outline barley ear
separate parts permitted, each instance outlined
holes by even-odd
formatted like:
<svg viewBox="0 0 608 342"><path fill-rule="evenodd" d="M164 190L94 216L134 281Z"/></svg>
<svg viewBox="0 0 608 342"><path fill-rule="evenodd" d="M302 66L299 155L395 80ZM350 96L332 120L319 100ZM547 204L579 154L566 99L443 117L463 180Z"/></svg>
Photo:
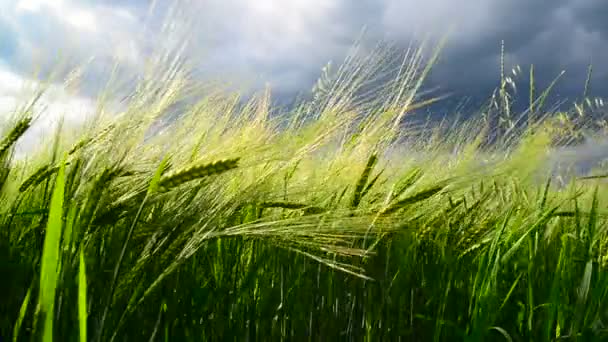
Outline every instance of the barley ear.
<svg viewBox="0 0 608 342"><path fill-rule="evenodd" d="M165 176L160 179L159 185L160 191L167 191L189 181L201 178L220 174L238 167L238 162L240 158L221 160L206 164L198 165L178 170Z"/></svg>
<svg viewBox="0 0 608 342"><path fill-rule="evenodd" d="M369 177L374 167L377 162L377 155L374 153L370 155L370 156L367 162L366 166L361 175L356 185L351 205L352 208L356 208L359 204L361 200L364 195L364 190L368 182Z"/></svg>
<svg viewBox="0 0 608 342"><path fill-rule="evenodd" d="M9 133L0 143L0 156L3 156L6 151L10 149L23 134L29 129L31 125L32 119L30 116L19 121L13 128Z"/></svg>
<svg viewBox="0 0 608 342"><path fill-rule="evenodd" d="M60 170L61 165L50 168L46 165L40 168L23 182L19 189L19 192L23 193L32 186L36 186ZM66 166L70 165L70 162L66 162L65 165Z"/></svg>
<svg viewBox="0 0 608 342"><path fill-rule="evenodd" d="M443 190L445 186L438 185L440 186L435 186L430 188L426 190L421 191L415 194L398 201L383 210L381 214L386 215L391 214L405 207L425 200L433 196Z"/></svg>

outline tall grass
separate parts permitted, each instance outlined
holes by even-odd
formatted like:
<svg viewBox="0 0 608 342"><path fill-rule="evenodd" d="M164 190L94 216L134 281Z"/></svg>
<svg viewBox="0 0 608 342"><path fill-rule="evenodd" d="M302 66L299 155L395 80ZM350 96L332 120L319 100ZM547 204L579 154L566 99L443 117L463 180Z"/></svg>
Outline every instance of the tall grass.
<svg viewBox="0 0 608 342"><path fill-rule="evenodd" d="M423 99L417 94L435 54L425 63L425 49L406 51L402 64L386 63L395 53L381 48L363 56L355 49L335 75L326 70L322 85L315 88L315 96L284 115L273 115L268 91L249 100L220 92L192 95L195 84L179 63L156 71L128 98L123 115L97 115L75 139L65 126L46 150L31 151L27 159L12 159L13 148L29 125L28 116L5 130L2 151L0 222L3 276L10 281L1 292L0 336L16 340L80 341L353 340L479 341L484 340L606 340L608 279L604 271L608 263L604 181L600 178L570 179L565 186L556 186L546 167L548 152L564 131L563 123L543 111L543 95L537 102L532 85L527 125L504 127L494 144L483 143L496 127L479 120L438 127L434 134L421 135L402 127L408 113L437 99ZM515 121L505 80L487 110ZM378 84L378 74L394 75Z"/></svg>

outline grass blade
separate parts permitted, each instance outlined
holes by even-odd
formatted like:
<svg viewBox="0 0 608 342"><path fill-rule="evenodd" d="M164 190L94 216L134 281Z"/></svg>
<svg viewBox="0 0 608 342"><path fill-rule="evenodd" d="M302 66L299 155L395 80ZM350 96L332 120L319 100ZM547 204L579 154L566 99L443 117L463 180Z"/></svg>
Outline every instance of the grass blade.
<svg viewBox="0 0 608 342"><path fill-rule="evenodd" d="M19 312L19 316L15 324L13 331L13 342L17 342L18 340L19 332L29 305L29 303L31 296L31 292L32 288L31 285L27 292L22 304Z"/></svg>
<svg viewBox="0 0 608 342"><path fill-rule="evenodd" d="M42 255L40 277L39 310L43 320L43 341L47 342L51 342L53 338L53 327L55 300L58 277L57 271L59 267L60 245L63 221L62 221L64 197L65 177L65 166L62 165L59 169L51 199L48 223L46 228L45 237Z"/></svg>
<svg viewBox="0 0 608 342"><path fill-rule="evenodd" d="M87 291L86 270L84 253L84 249L81 247L79 267L78 286L78 312L79 322L80 342L87 342Z"/></svg>

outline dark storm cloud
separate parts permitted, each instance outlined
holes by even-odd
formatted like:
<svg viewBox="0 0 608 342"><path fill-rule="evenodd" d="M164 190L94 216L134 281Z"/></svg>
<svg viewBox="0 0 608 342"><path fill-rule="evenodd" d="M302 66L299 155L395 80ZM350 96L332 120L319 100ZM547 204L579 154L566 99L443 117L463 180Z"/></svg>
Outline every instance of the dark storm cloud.
<svg viewBox="0 0 608 342"><path fill-rule="evenodd" d="M245 75L255 76L259 84L269 80L276 90L287 94L308 89L319 73L320 67L330 60L339 62L363 28L367 28L364 44L372 45L379 40L388 40L405 49L414 40L429 36L436 41L452 27L448 42L429 80L429 86L440 86L447 92L454 92L458 96L487 97L499 81L500 43L505 40L506 72L516 65L520 65L525 74L530 64L535 64L535 76L539 87L545 87L563 70L567 71L555 90L556 94L573 98L582 92L588 64L594 62L592 85L593 94L601 96L608 92L608 66L602 62L608 59L607 17L608 2L583 0L474 0L459 2L445 0L409 1L397 0L327 1L315 0L286 2L276 0L252 2L232 0L227 2L213 1L200 2L201 35L215 37L200 40L202 46L210 42L210 70L238 71ZM519 90L525 98L527 80L523 78L518 81Z"/></svg>
<svg viewBox="0 0 608 342"><path fill-rule="evenodd" d="M573 15L576 19L587 31L599 33L604 39L608 40L608 7L605 1L601 0L578 0L573 8Z"/></svg>
<svg viewBox="0 0 608 342"><path fill-rule="evenodd" d="M534 63L537 81L544 87L562 70L568 71L556 90L571 96L576 89L582 91L587 64L592 60L599 62L608 56L608 52L605 47L608 40L601 38L589 30L585 15L581 15L582 7L574 1L547 0L543 1L529 1L517 0L508 1L472 1L471 8L459 9L457 4L449 5L447 1L431 1L430 5L442 3L451 8L444 9L451 14L437 17L437 26L432 22L420 22L421 26L426 26L428 30L441 27L443 23L455 22L457 24L443 53L441 61L436 67L432 80L450 90L475 96L488 92L498 84L501 40L505 41L506 63L507 72L518 63L526 72L529 65ZM594 65L596 90L605 95L606 65ZM586 11L599 13L608 9L608 2L597 1L594 5L587 1L584 7ZM518 83L522 91L526 90L526 79Z"/></svg>
<svg viewBox="0 0 608 342"><path fill-rule="evenodd" d="M229 80L259 88L268 82L279 95L286 97L308 90L319 74L321 67L330 60L339 63L365 26L367 32L362 45L373 46L378 40L388 40L405 49L412 41L429 36L435 42L452 27L448 42L429 80L428 86L441 86L442 90L456 95L487 96L498 83L500 42L505 41L507 71L518 63L525 72L530 64L534 64L539 85L544 87L563 69L568 70L557 90L566 96L574 96L582 90L587 63L594 62L593 90L595 95L607 95L608 84L608 25L608 0L470 0L457 2L448 0L289 0L191 0L184 3L182 15L189 20L188 33L192 43L187 53L196 61L201 77L224 75ZM96 19L90 28L77 27L58 11L32 11L14 16L9 5L3 5L4 16L0 15L0 34L4 38L0 44L0 57L15 70L25 70L33 55L62 51L76 61L85 61L89 54L96 54L100 60L120 53L125 65L136 70L158 41L161 19L167 13L169 2L155 1L156 11L149 17L148 8L152 1L136 0L64 1L63 9L71 8L92 15ZM107 70L99 68L90 78L92 83ZM527 81L522 78L520 91L524 93Z"/></svg>

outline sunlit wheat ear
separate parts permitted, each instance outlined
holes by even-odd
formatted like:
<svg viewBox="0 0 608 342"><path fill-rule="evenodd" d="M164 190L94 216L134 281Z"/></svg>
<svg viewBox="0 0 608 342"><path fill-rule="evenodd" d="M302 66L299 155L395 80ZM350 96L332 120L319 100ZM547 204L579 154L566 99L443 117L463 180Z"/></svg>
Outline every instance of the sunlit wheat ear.
<svg viewBox="0 0 608 342"><path fill-rule="evenodd" d="M4 139L0 143L0 157L17 142L16 141L31 127L32 118L28 117L23 119L18 122Z"/></svg>
<svg viewBox="0 0 608 342"><path fill-rule="evenodd" d="M23 193L31 187L36 186L54 174L59 170L60 166L49 167L49 165L45 165L41 167L23 182L19 189L19 192ZM66 166L70 165L70 161L65 163Z"/></svg>
<svg viewBox="0 0 608 342"><path fill-rule="evenodd" d="M88 144L94 140L90 138L86 139L83 139L81 140L72 147L69 152L68 155L72 155L78 151L79 150L83 148Z"/></svg>
<svg viewBox="0 0 608 342"><path fill-rule="evenodd" d="M189 181L213 175L217 175L238 167L238 162L240 158L221 160L206 164L194 166L176 171L165 176L160 179L159 186L159 191L167 191Z"/></svg>
<svg viewBox="0 0 608 342"><path fill-rule="evenodd" d="M19 189L19 192L23 192L25 191L37 181L42 175L47 173L49 170L49 165L45 165L41 167L23 182Z"/></svg>
<svg viewBox="0 0 608 342"><path fill-rule="evenodd" d="M323 208L311 205L300 203L286 202L280 201L278 202L262 202L260 205L261 208L278 208L290 210L298 210L303 209L303 214L306 215L318 214L322 213L327 210Z"/></svg>
<svg viewBox="0 0 608 342"><path fill-rule="evenodd" d="M480 248L482 244L478 242L481 237L487 232L487 225L481 224L477 224L463 233L464 235L460 241L457 244L456 248L463 250L461 257L470 253L474 250Z"/></svg>
<svg viewBox="0 0 608 342"><path fill-rule="evenodd" d="M105 128L101 131L94 137L83 138L72 147L68 153L70 156L74 154L81 149L98 142L107 136L116 126L115 124L110 124Z"/></svg>
<svg viewBox="0 0 608 342"><path fill-rule="evenodd" d="M259 205L264 208L276 208L289 209L293 210L302 209L310 207L310 205L305 204L301 203L287 202L280 201L278 202L263 202Z"/></svg>
<svg viewBox="0 0 608 342"><path fill-rule="evenodd" d="M35 186L59 170L59 167L49 168L49 165L45 165L40 168L33 174L23 182L19 189L19 192L24 192L32 186Z"/></svg>
<svg viewBox="0 0 608 342"><path fill-rule="evenodd" d="M396 212L403 208L408 206L428 199L446 188L441 185L439 186L435 186L429 189L421 191L415 194L398 201L393 204L389 206L380 213L383 215L388 215Z"/></svg>
<svg viewBox="0 0 608 342"><path fill-rule="evenodd" d="M362 173L356 185L354 194L351 203L351 207L356 208L360 203L362 198L365 194L364 190L368 182L369 177L378 159L376 153L372 153L369 158L365 168Z"/></svg>

